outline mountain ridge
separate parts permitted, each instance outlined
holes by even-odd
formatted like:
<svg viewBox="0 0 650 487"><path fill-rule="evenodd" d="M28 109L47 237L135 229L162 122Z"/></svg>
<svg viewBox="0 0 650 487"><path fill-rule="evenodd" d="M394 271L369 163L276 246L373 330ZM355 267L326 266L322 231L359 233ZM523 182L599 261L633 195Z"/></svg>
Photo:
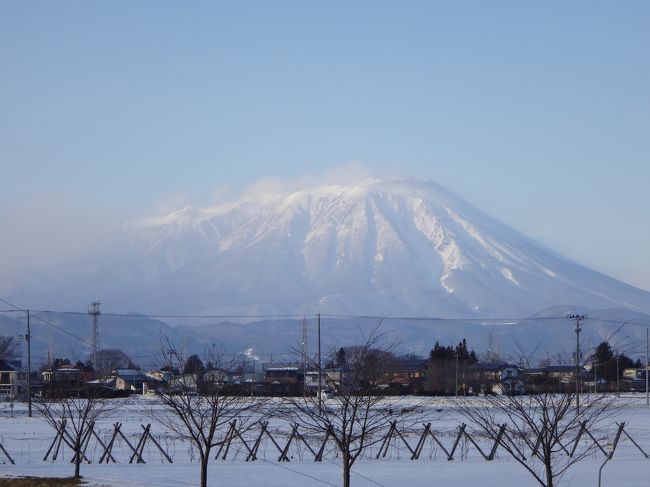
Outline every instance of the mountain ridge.
<svg viewBox="0 0 650 487"><path fill-rule="evenodd" d="M76 302L91 299L95 294L123 310L233 314L314 313L470 316L528 315L550 306L566 303L595 308L621 307L650 313L650 294L580 265L548 249L492 217L433 182L410 179L381 180L371 179L356 185L323 185L290 193L249 195L240 201L205 209L188 206L164 216L126 223L86 260L51 277L48 284L31 292L47 301L61 303L57 296L75 296Z"/></svg>

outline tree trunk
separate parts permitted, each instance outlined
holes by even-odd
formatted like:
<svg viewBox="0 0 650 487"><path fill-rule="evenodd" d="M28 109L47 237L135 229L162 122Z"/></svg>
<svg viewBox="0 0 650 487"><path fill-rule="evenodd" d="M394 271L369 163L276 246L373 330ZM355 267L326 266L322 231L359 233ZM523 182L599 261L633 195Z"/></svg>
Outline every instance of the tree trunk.
<svg viewBox="0 0 650 487"><path fill-rule="evenodd" d="M552 458L550 455L546 457L547 459L545 463L546 475L547 480L546 485L546 487L553 487L553 475L552 462Z"/></svg>
<svg viewBox="0 0 650 487"><path fill-rule="evenodd" d="M343 452L342 458L343 474L343 487L350 487L350 473L351 467L349 459L349 455L347 452Z"/></svg>
<svg viewBox="0 0 650 487"><path fill-rule="evenodd" d="M343 468L343 487L350 487L350 467L348 466L344 463Z"/></svg>
<svg viewBox="0 0 650 487"><path fill-rule="evenodd" d="M201 460L200 486L201 487L207 487L208 466L210 455L209 457L209 453L205 453L207 454L202 455Z"/></svg>
<svg viewBox="0 0 650 487"><path fill-rule="evenodd" d="M75 462L74 478L79 479L80 477L80 473L81 455L82 455L81 451L81 447L78 447L76 450L75 460L74 464Z"/></svg>

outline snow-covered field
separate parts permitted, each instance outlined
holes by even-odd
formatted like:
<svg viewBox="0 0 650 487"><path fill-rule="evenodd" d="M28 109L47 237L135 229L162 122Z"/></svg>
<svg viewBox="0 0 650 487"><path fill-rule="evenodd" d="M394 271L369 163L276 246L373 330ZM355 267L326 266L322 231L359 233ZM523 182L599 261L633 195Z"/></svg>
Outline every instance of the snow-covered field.
<svg viewBox="0 0 650 487"><path fill-rule="evenodd" d="M125 441L118 439L112 454L119 463L98 464L103 449L94 438L89 444L87 454L93 463L81 465L81 473L91 485L122 486L191 486L199 484L199 466L196 453L190 449L189 444L172 437L151 418L151 411L162 416L167 412L157 408L154 398L135 397L100 421L95 429L105 443L109 440L116 420L123 423L122 430L135 447L142 432L142 426L151 423L151 432L174 461L167 463L153 443L148 442L142 452L146 464L129 463L131 452ZM426 443L419 460L411 460L407 448L398 440L393 442L385 458L375 459L378 446L373 449L353 467L352 484L356 486L394 486L408 482L408 487L421 487L435 485L465 486L480 483L481 487L516 485L535 485L534 479L504 451L498 449L495 460L487 462L469 443L462 441L451 462L431 440ZM240 443L234 442L226 460L211 460L209 474L209 486L261 486L276 487L293 485L306 486L341 485L340 460L333 449L327 449L322 462L314 462L313 457L304 446L292 446L289 451L290 462L278 462L278 452L269 439L261 441L257 462L245 462L247 450ZM16 462L11 465L1 453L0 477L28 475L43 476L70 476L73 471L70 448L63 446L56 461L42 461L56 433L41 417L27 418L25 404L16 404L11 418L9 403L0 403L0 442ZM613 460L603 469L602 486L650 486L650 462L625 436L617 448ZM650 453L650 408L645 405L645 396L630 395L617 400L614 417L608 422L605 433L613 437L617 421L626 421L626 430L645 451ZM421 404L423 421L432 423L432 428L447 448L451 448L458 427L464 420L452 398L407 398L405 402ZM598 485L598 470L605 458L600 451L596 451L568 471L559 485L581 487ZM273 420L269 428L282 447L286 442L291 427L285 421ZM417 442L420 433L416 430L404 436L413 448ZM245 436L253 443L257 435L255 430ZM490 444L477 440L488 450Z"/></svg>

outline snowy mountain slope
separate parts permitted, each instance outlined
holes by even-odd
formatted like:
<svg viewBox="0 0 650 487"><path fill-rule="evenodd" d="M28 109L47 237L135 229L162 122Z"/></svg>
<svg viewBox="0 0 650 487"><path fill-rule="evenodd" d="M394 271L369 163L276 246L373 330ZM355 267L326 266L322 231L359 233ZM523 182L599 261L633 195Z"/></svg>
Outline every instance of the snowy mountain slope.
<svg viewBox="0 0 650 487"><path fill-rule="evenodd" d="M650 313L650 294L593 271L546 250L513 229L493 219L434 183L401 178L393 181L369 180L355 186L326 185L285 195L255 198L210 209L185 208L166 216L133 222L120 227L97 253L41 285L32 285L30 297L62 305L88 301L96 294L113 309L164 312L236 314L283 313L395 314L457 316L523 316L553 305L572 304L596 308L624 308Z"/></svg>

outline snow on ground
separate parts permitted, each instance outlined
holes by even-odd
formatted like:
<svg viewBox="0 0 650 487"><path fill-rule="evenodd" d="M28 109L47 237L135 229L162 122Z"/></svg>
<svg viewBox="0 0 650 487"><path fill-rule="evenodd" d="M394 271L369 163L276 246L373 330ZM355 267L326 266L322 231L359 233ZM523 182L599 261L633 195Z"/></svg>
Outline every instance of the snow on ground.
<svg viewBox="0 0 650 487"><path fill-rule="evenodd" d="M130 487L159 486L192 486L198 484L199 470L195 454L193 459L188 444L169 436L160 425L152 421L149 411L154 410L154 414L165 415L151 398L135 397L97 425L100 437L109 438L114 421L122 421L124 434L135 444L142 426L151 423L154 436L173 458L174 464L166 463L153 444L148 443L144 451L145 464L129 464L130 451L123 441L118 441L114 453L119 464L97 464L101 449L95 441L91 442L88 451L94 463L81 465L81 473L90 485ZM419 460L412 461L405 447L392 447L386 457L376 461L373 454L359 460L353 468L352 486L394 486L408 482L408 487L428 487L432 485L498 487L511 485L532 486L536 484L531 475L501 450L494 461L487 462L472 448L459 448L453 461L447 461L445 455L429 441ZM267 440L260 448L260 460L246 463L243 446L234 444L227 460L212 460L209 472L209 485L234 487L255 486L276 487L341 485L340 461L332 450L327 453L322 463L316 463L304 448L290 450L291 461L279 463L277 450ZM12 418L9 403L0 403L0 442L14 458L16 464L0 463L0 477L29 475L40 476L70 476L73 472L70 449L64 448L56 462L42 460L55 435L53 430L41 417L27 418L25 404L16 404ZM646 458L625 438L619 445L613 459L603 470L603 486L647 487L650 483L650 460ZM626 431L650 454L650 407L645 406L645 396L630 395L617 400L615 416L607 426L608 434L616 430L615 421L626 421ZM456 409L454 398L406 398L408 404L418 403L423 409L422 420L428 420L447 446L452 445L454 431L464 419ZM570 469L560 482L560 486L583 487L597 485L599 468L605 459L601 452L596 452ZM283 446L287 438L281 434L289 428L281 420L275 420L270 427ZM411 446L416 444L418 436L416 432L405 435Z"/></svg>

